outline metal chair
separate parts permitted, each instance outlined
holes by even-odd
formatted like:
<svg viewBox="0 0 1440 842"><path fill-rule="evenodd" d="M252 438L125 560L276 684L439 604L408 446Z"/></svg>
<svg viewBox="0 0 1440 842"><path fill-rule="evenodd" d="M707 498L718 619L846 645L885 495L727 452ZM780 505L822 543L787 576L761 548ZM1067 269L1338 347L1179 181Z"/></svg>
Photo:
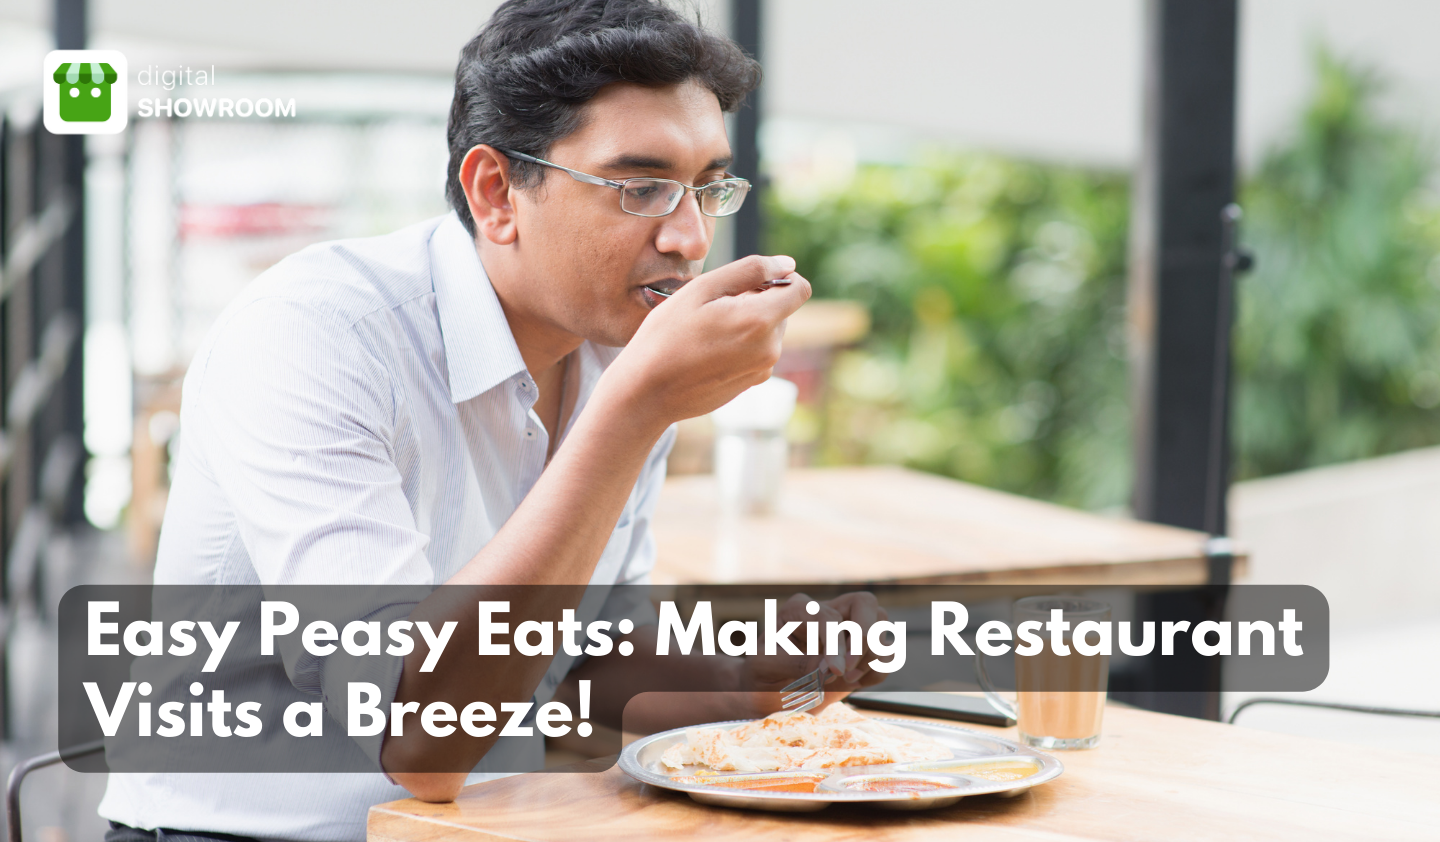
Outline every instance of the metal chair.
<svg viewBox="0 0 1440 842"><path fill-rule="evenodd" d="M1240 713L1246 709L1256 705L1269 704L1340 710L1361 713L1396 716L1431 718L1440 718L1440 711L1428 711L1337 703L1273 697L1255 697L1244 701L1232 712L1228 720L1228 724L1234 724Z"/></svg>
<svg viewBox="0 0 1440 842"><path fill-rule="evenodd" d="M91 742L41 755L27 759L17 764L10 774L7 787L6 804L9 842L22 842L22 829L20 803L21 787L26 776L37 769L57 764L65 760L89 755L104 751L104 740L97 740Z"/></svg>

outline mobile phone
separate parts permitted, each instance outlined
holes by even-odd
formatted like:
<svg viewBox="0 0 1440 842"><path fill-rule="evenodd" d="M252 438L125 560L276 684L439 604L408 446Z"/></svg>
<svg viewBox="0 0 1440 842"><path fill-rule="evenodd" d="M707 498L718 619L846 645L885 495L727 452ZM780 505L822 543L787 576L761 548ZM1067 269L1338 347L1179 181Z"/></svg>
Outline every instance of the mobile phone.
<svg viewBox="0 0 1440 842"><path fill-rule="evenodd" d="M845 701L859 708L923 716L929 716L1001 727L1015 726L1016 721L996 711L984 698L935 692L880 692L868 691L852 693L845 697Z"/></svg>

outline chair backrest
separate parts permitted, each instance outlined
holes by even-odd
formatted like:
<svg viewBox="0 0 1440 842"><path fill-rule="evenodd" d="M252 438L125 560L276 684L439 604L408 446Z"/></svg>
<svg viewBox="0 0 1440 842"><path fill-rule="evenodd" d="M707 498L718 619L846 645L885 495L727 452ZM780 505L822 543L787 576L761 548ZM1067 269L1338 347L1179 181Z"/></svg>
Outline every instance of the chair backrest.
<svg viewBox="0 0 1440 842"><path fill-rule="evenodd" d="M1246 700L1236 707L1226 722L1234 724L1240 713L1250 707L1265 704L1328 709L1380 715L1409 717L1440 718L1440 711L1428 711L1382 707L1275 697L1257 697Z"/></svg>
<svg viewBox="0 0 1440 842"><path fill-rule="evenodd" d="M8 834L9 842L22 842L22 830L20 804L20 793L25 777L37 769L57 764L65 760L102 752L105 746L103 740L96 741L30 758L22 761L16 765L9 776L6 799Z"/></svg>

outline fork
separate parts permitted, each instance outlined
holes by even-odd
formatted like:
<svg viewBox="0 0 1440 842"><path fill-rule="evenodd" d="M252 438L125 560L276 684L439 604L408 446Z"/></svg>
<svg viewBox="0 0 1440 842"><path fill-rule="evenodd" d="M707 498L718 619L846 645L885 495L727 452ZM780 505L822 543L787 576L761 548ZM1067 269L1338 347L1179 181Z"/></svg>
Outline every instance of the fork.
<svg viewBox="0 0 1440 842"><path fill-rule="evenodd" d="M781 690L782 711L806 712L823 704L825 695L823 688L828 681L824 676L829 666L823 662L820 667L788 685Z"/></svg>

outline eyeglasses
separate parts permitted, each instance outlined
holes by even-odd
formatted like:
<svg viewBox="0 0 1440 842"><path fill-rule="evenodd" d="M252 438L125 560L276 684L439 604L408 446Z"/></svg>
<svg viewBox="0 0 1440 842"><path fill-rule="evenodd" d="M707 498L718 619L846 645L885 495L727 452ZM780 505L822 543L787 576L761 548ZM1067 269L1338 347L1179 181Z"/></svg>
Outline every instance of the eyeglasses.
<svg viewBox="0 0 1440 842"><path fill-rule="evenodd" d="M711 217L722 217L734 214L739 210L752 185L746 179L734 177L713 181L697 187L692 187L671 179L649 178L636 178L612 180L584 173L522 153L502 148L494 147L508 157L565 171L574 179L584 183L615 188L621 192L621 209L626 213L643 217L663 217L673 212L687 192L695 192L702 213Z"/></svg>

